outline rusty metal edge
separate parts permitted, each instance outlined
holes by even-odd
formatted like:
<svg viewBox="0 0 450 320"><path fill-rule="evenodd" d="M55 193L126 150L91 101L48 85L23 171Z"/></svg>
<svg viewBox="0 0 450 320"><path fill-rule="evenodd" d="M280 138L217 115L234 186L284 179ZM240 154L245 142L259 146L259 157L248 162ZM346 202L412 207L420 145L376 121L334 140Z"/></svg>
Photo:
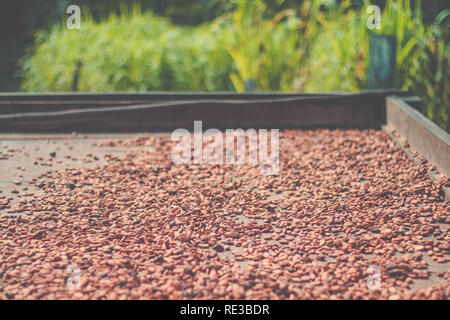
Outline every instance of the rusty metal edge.
<svg viewBox="0 0 450 320"><path fill-rule="evenodd" d="M194 104L201 101L212 100L217 102L234 101L241 101L250 102L260 100L276 103L277 100L292 99L310 100L323 99L348 99L354 96L366 97L368 100L372 97L392 95L404 95L405 91L393 90L370 90L362 92L352 93L347 92L327 93L294 93L260 92L256 93L210 92L199 93L193 92L158 92L136 93L56 93L53 94L47 93L38 94L36 93L0 93L0 114L7 114L32 112L58 111L78 108L79 109L100 108L118 106L126 108L134 105L155 104L189 101Z"/></svg>
<svg viewBox="0 0 450 320"><path fill-rule="evenodd" d="M50 100L103 100L107 99L118 100L123 99L127 100L132 99L143 100L141 99L173 100L198 99L204 98L209 99L213 98L220 99L251 99L286 97L306 97L329 96L343 96L351 94L355 94L355 92L332 92L314 93L292 92L183 92L179 91L175 92L165 91L152 91L148 92L0 92L0 102L15 100L25 100L29 101ZM406 94L405 91L393 89L373 89L369 90L363 90L357 94L371 94L375 93L394 94Z"/></svg>
<svg viewBox="0 0 450 320"><path fill-rule="evenodd" d="M226 99L212 95L204 96L200 99L177 100L168 100L161 102L146 104L118 106L109 106L93 104L82 107L74 105L49 110L37 109L32 105L25 112L18 109L12 113L0 114L0 132L6 133L11 132L34 132L38 133L53 132L117 132L170 131L176 128L192 126L193 120L204 120L205 128L212 127L220 129L238 127L249 128L314 128L318 127L341 128L379 128L385 121L385 97L393 94L404 95L404 92L393 90L376 90L357 93L344 93L328 95L321 94L289 95L276 98L255 94L249 99L243 99L241 95L229 94L234 99ZM98 99L97 94L90 95Z"/></svg>

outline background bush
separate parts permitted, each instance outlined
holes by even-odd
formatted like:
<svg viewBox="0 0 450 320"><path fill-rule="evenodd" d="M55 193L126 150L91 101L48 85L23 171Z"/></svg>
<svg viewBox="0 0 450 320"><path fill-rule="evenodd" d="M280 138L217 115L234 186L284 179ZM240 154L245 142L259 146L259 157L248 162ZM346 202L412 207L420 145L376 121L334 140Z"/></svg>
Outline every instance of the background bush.
<svg viewBox="0 0 450 320"><path fill-rule="evenodd" d="M128 14L123 14L119 17L113 15L103 22L96 23L89 17L83 18L83 28L79 30L70 30L56 26L48 33L41 33L36 40L38 44L29 57L25 58L22 67L25 77L23 89L33 91L69 91L75 89L82 91L137 91L160 90L183 90L196 91L221 89L226 90L232 89L228 75L231 64L231 57L219 45L218 37L223 37L220 24L212 24L206 27L175 27L165 18L157 17L148 12L142 14L138 9Z"/></svg>
<svg viewBox="0 0 450 320"><path fill-rule="evenodd" d="M17 61L24 55L24 51L33 43L36 31L42 29L48 30L56 23L60 23L62 17L66 17L66 10L69 5L74 4L87 7L92 14L93 19L98 22L106 18L111 14L119 14L126 7L130 9L137 0L45 0L22 0L18 1L2 1L3 5L0 10L0 91L18 91L22 79L17 67ZM145 10L150 10L158 15L166 17L176 24L189 25L197 25L210 20L221 14L221 7L216 5L216 0L139 0L140 6ZM446 0L433 0L437 2Z"/></svg>

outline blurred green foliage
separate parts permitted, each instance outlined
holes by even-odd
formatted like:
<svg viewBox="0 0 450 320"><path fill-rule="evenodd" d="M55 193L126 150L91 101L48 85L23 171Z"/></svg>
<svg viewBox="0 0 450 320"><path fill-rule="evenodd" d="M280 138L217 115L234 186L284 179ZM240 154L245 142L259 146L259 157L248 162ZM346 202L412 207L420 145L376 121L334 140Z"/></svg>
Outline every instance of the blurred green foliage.
<svg viewBox="0 0 450 320"><path fill-rule="evenodd" d="M68 91L74 88L74 73L79 73L78 82L75 86L80 91L117 91L186 90L193 91L232 90L231 83L228 75L232 62L231 58L223 48L220 39L225 37L220 22L194 28L173 26L166 18L158 17L149 12L141 13L137 5L132 12L123 13L119 16L113 15L98 24L85 11L81 30L69 29L56 26L49 32L41 32L36 39L37 45L29 57L25 57L22 67L25 77L22 88L33 91ZM80 71L76 68L80 62Z"/></svg>
<svg viewBox="0 0 450 320"><path fill-rule="evenodd" d="M355 1L307 0L292 3L287 0L235 0L229 1L213 0L208 3L212 9L222 12L221 16L197 26L179 26L138 6L120 8L120 14L114 12L107 18L98 19L83 7L82 29L69 31L62 23L37 34L35 44L21 62L23 80L22 89L29 91L147 91L151 90L184 91L244 91L249 81L256 84L256 91L296 91L313 92L336 91L358 91L366 88L367 82L369 30L366 26L368 0ZM387 0L383 12L381 33L395 35L397 39L397 57L396 86L420 96L424 102L423 112L440 126L449 131L449 18L449 10L441 12L433 23L424 23L420 0L413 7L410 0Z"/></svg>
<svg viewBox="0 0 450 320"><path fill-rule="evenodd" d="M422 99L423 105L420 111L442 128L450 133L450 120L449 116L450 102L450 71L449 67L450 57L450 9L443 10L431 24L424 24L422 6L419 0L414 8L409 0L400 0L398 1L388 1L382 17L382 28L381 33L396 36L397 46L396 87L409 91L417 95Z"/></svg>
<svg viewBox="0 0 450 320"><path fill-rule="evenodd" d="M102 21L111 14L118 14L126 7L131 9L137 0L79 0L75 1L69 0L22 0L18 1L5 1L0 10L0 91L15 91L19 89L22 79L16 62L24 55L24 51L33 43L36 30L49 29L56 23L61 22L61 17L65 16L67 7L72 4L88 7L94 21ZM176 24L189 25L197 25L213 19L220 14L221 7L214 5L214 0L139 0L139 3L143 10L150 10L156 14L166 17Z"/></svg>

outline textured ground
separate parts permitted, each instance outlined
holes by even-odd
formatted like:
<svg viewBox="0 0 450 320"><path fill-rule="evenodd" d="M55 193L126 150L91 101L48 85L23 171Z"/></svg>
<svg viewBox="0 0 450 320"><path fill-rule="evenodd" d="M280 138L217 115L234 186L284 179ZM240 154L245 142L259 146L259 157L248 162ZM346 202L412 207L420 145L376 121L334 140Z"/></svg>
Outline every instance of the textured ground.
<svg viewBox="0 0 450 320"><path fill-rule="evenodd" d="M51 299L58 298L91 299L105 298L112 299L211 299L233 298L258 299L326 299L331 298L448 299L450 295L450 260L450 204L445 201L441 186L450 184L445 177L433 183L426 173L425 163L418 168L385 132L370 130L323 130L305 131L294 130L280 132L280 173L274 176L263 176L256 165L173 165L169 157L173 144L167 137L149 136L105 136L34 137L1 137L0 143L0 299ZM369 266L380 271L380 288L368 289Z"/></svg>

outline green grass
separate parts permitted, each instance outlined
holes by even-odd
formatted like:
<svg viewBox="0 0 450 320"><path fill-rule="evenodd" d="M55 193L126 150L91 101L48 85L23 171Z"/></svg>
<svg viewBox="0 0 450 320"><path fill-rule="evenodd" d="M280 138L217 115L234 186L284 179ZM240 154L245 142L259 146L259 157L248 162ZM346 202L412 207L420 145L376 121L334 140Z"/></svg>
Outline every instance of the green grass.
<svg viewBox="0 0 450 320"><path fill-rule="evenodd" d="M56 25L50 32L39 34L36 41L37 44L23 61L22 68L24 76L23 89L29 91L69 91L73 89L77 63L81 63L77 88L81 91L105 92L112 91L183 90L203 91L232 89L229 73L232 63L231 57L220 45L217 39L224 36L219 24L213 24L196 28L182 28L174 26L166 19L137 11L133 11L120 17L112 16L105 21L97 24L88 18L83 19L82 28L78 30L70 30Z"/></svg>

